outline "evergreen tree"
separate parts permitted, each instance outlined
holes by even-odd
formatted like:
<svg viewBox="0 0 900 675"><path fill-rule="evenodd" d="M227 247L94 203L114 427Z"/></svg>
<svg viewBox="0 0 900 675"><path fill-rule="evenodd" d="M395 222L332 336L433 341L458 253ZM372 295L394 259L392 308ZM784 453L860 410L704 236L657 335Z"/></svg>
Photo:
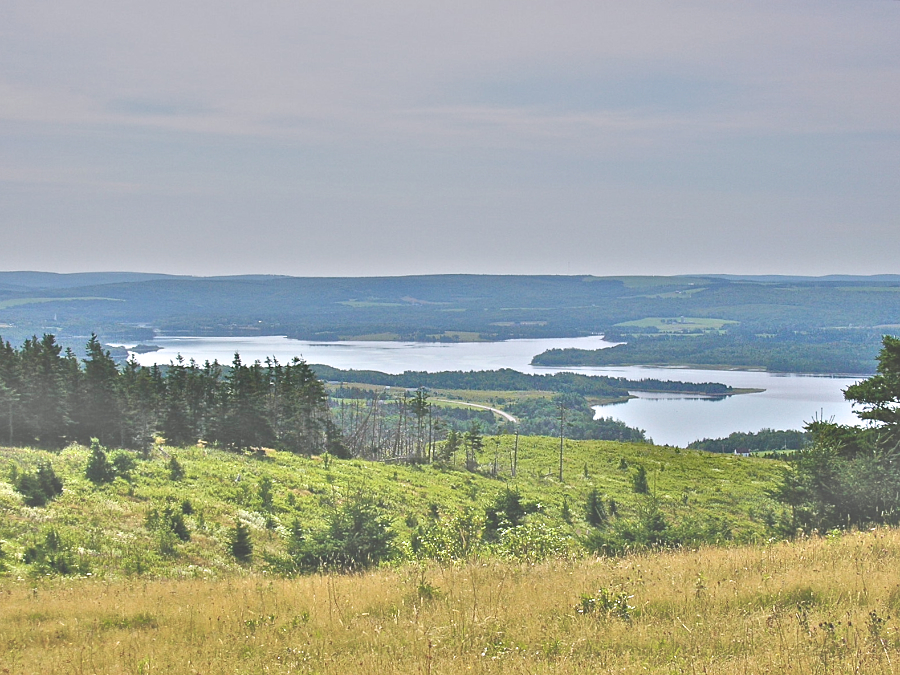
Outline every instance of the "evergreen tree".
<svg viewBox="0 0 900 675"><path fill-rule="evenodd" d="M171 455L167 464L167 468L169 473L169 479L175 482L182 480L184 478L185 474L184 468L175 455Z"/></svg>
<svg viewBox="0 0 900 675"><path fill-rule="evenodd" d="M36 475L40 488L50 501L51 500L62 494L64 485L62 480L56 474L50 462L41 462L38 466L37 475Z"/></svg>
<svg viewBox="0 0 900 675"><path fill-rule="evenodd" d="M235 526L230 532L228 542L229 552L239 561L243 563L250 563L253 553L253 546L248 526L239 519L236 519Z"/></svg>
<svg viewBox="0 0 900 675"><path fill-rule="evenodd" d="M95 437L103 444L110 444L123 441L119 392L117 387L119 374L116 366L108 351L104 351L96 335L92 334L87 344L87 357L84 361L84 369L80 381L80 390L77 402L76 414L78 439L83 442Z"/></svg>
<svg viewBox="0 0 900 675"><path fill-rule="evenodd" d="M94 438L91 441L91 451L85 471L85 477L96 485L110 482L114 480L115 476L115 472L109 461L106 453L104 449L100 444L98 439Z"/></svg>
<svg viewBox="0 0 900 675"><path fill-rule="evenodd" d="M592 527L601 527L605 525L607 521L607 512L602 499L597 489L595 488L588 493L585 514L585 519Z"/></svg>
<svg viewBox="0 0 900 675"><path fill-rule="evenodd" d="M121 406L122 446L145 450L150 448L155 433L160 423L160 407L164 392L158 367L155 372L141 366L131 357L125 365L119 377L119 390L121 394Z"/></svg>
<svg viewBox="0 0 900 675"><path fill-rule="evenodd" d="M20 353L20 408L22 412L22 433L19 437L20 442L33 443L47 447L62 447L69 433L71 424L70 407L74 396L78 370L77 361L69 354L63 359L61 346L56 343L54 336L46 334L39 340L36 336L26 340ZM74 371L71 365L74 360Z"/></svg>
<svg viewBox="0 0 900 675"><path fill-rule="evenodd" d="M266 413L266 398L269 392L269 383L259 362L247 367L242 363L239 354L236 353L227 379L224 415L219 439L228 449L243 450L271 445L274 438L272 427Z"/></svg>
<svg viewBox="0 0 900 675"><path fill-rule="evenodd" d="M19 405L21 385L19 379L19 362L18 354L11 344L0 339L0 437L5 437L9 445L15 445L17 426L16 421L20 414Z"/></svg>
<svg viewBox="0 0 900 675"><path fill-rule="evenodd" d="M466 469L470 471L475 471L478 466L478 457L483 448L483 438L480 427L477 422L473 422L465 434L464 438L464 442L466 450Z"/></svg>
<svg viewBox="0 0 900 675"><path fill-rule="evenodd" d="M638 465L636 470L632 477L632 483L633 491L638 494L647 494L649 491L649 486L646 471L642 465Z"/></svg>

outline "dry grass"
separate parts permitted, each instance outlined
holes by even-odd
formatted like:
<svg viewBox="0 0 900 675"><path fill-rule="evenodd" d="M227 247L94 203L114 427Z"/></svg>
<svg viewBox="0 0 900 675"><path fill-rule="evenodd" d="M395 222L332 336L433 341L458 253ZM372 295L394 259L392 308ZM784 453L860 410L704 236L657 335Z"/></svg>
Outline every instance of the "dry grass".
<svg viewBox="0 0 900 675"><path fill-rule="evenodd" d="M882 530L768 546L662 553L613 559L550 562L535 566L489 562L447 567L401 567L358 576L320 575L289 580L254 575L215 580L142 580L107 582L64 578L39 582L8 579L0 583L0 673L527 673L895 673L900 665L900 623L893 615L900 607L900 531ZM631 596L629 619L597 609L585 615L576 611L583 593L595 596L600 588Z"/></svg>

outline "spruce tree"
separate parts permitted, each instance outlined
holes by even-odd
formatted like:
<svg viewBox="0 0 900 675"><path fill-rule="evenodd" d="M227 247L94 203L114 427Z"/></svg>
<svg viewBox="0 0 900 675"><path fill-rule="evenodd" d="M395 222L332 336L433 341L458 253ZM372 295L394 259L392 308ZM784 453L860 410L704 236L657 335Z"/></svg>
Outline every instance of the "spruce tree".
<svg viewBox="0 0 900 675"><path fill-rule="evenodd" d="M650 491L645 468L641 464L637 468L635 473L632 477L632 483L633 491L638 494L646 494Z"/></svg>
<svg viewBox="0 0 900 675"><path fill-rule="evenodd" d="M239 561L243 563L250 563L253 553L253 547L248 526L239 519L236 519L235 526L230 532L228 544L230 552Z"/></svg>
<svg viewBox="0 0 900 675"><path fill-rule="evenodd" d="M113 468L109 461L104 449L100 444L98 439L94 438L91 441L91 451L85 471L85 477L96 485L113 481L115 477L115 473Z"/></svg>

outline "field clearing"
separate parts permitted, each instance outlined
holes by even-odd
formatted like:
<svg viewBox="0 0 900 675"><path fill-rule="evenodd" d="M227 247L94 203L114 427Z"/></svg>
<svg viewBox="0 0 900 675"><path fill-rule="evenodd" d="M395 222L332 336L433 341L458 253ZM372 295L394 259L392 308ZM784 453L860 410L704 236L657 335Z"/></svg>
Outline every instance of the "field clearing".
<svg viewBox="0 0 900 675"><path fill-rule="evenodd" d="M619 328L653 328L662 333L700 333L720 330L729 325L735 325L740 322L731 320L712 318L684 317L650 317L642 319L614 324Z"/></svg>
<svg viewBox="0 0 900 675"><path fill-rule="evenodd" d="M19 298L4 300L0 301L0 309L6 309L23 306L31 304L39 304L59 302L94 301L125 302L125 300L117 298L101 297L60 297L38 298Z"/></svg>
<svg viewBox="0 0 900 675"><path fill-rule="evenodd" d="M883 529L754 547L716 548L529 565L477 560L453 566L405 565L362 575L319 575L279 580L252 573L219 579L101 581L89 579L0 581L0 637L3 673L537 673L702 673L728 675L740 673L897 673L900 660L900 589L895 571L900 563L900 532Z"/></svg>

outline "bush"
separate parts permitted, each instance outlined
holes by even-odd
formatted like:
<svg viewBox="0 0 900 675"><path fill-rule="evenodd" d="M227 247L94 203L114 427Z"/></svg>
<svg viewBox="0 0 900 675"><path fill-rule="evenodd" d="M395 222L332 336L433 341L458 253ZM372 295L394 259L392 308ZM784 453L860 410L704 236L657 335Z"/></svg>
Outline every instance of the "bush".
<svg viewBox="0 0 900 675"><path fill-rule="evenodd" d="M538 562L550 557L557 557L566 555L570 550L570 538L562 530L539 523L535 524L527 523L515 527L503 530L500 535L494 550L502 556L516 560L528 562Z"/></svg>
<svg viewBox="0 0 900 675"><path fill-rule="evenodd" d="M42 506L61 494L63 490L63 481L58 478L49 462L44 462L39 465L36 475L27 472L18 474L14 481L14 487L23 497L24 503L29 506Z"/></svg>
<svg viewBox="0 0 900 675"><path fill-rule="evenodd" d="M328 517L328 523L325 529L305 535L299 523L295 522L289 545L289 552L299 570L314 571L326 567L346 571L367 569L391 558L395 552L393 545L395 534L391 529L389 520L369 497L358 494L333 510Z"/></svg>
<svg viewBox="0 0 900 675"><path fill-rule="evenodd" d="M113 455L111 463L114 475L130 481L132 473L138 464L132 454L124 451L119 451Z"/></svg>
<svg viewBox="0 0 900 675"><path fill-rule="evenodd" d="M180 541L185 542L189 541L191 537L190 532L184 520L183 511L180 506L177 510L172 504L167 504L161 511L156 508L152 508L148 513L145 520L145 524L148 530L161 531L167 531L175 535Z"/></svg>
<svg viewBox="0 0 900 675"><path fill-rule="evenodd" d="M501 530L518 527L524 520L525 516L538 510L537 504L523 502L518 492L507 488L496 497L493 503L485 509L484 537L486 541L496 541Z"/></svg>
<svg viewBox="0 0 900 675"><path fill-rule="evenodd" d="M176 482L182 480L185 476L184 468L178 460L176 456L172 455L167 463L167 467L169 474L169 479Z"/></svg>
<svg viewBox="0 0 900 675"><path fill-rule="evenodd" d="M77 561L68 546L55 529L50 529L45 533L44 540L26 548L23 557L25 563L33 566L35 574L42 576L50 574L69 575L87 573L88 567L81 561Z"/></svg>
<svg viewBox="0 0 900 675"><path fill-rule="evenodd" d="M475 553L479 547L483 521L473 509L467 509L461 514L433 522L426 526L419 526L413 534L411 540L411 547L413 555L418 558L424 558L447 562L464 559Z"/></svg>

